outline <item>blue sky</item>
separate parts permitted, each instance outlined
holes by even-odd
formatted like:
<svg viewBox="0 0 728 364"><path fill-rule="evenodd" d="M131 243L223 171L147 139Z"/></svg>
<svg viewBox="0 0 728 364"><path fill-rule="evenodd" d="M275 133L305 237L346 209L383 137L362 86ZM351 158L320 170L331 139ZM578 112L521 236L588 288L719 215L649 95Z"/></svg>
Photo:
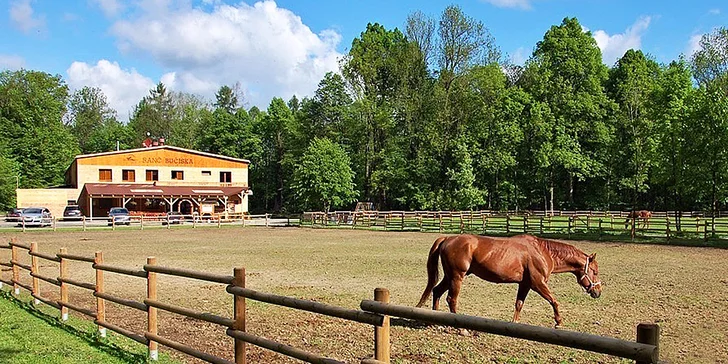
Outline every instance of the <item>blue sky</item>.
<svg viewBox="0 0 728 364"><path fill-rule="evenodd" d="M156 82L163 81L171 90L195 93L210 99L219 86L238 84L249 106L266 107L273 96L310 95L325 73L336 69L338 60L349 48L352 40L364 30L368 22L378 22L389 28L402 27L408 14L416 9L437 18L448 2L399 0L341 1L326 0L318 1L285 0L253 2L210 0L147 0L143 1L101 0L62 1L52 0L0 0L0 69L29 68L62 75L72 89L88 86L101 87L124 122L132 107ZM603 52L605 64L612 65L628 48L638 48L664 63L693 52L701 35L728 23L728 3L724 0L667 1L579 0L465 0L451 2L460 6L466 14L483 22L495 37L498 45L516 63L523 63L550 26L559 24L564 17L577 17L583 26L591 31Z"/></svg>

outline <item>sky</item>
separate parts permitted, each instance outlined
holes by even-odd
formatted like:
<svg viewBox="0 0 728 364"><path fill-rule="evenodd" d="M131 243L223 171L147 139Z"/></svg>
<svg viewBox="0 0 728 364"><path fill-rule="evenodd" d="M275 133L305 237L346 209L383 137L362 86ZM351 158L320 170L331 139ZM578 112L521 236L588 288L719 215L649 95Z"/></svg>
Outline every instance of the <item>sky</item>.
<svg viewBox="0 0 728 364"><path fill-rule="evenodd" d="M0 69L31 69L61 75L72 91L87 86L100 87L123 122L135 106L157 82L163 82L170 90L193 93L211 100L220 86L238 84L247 106L267 107L274 96L287 100L294 94L300 98L312 94L325 73L338 70L338 62L369 23L377 22L390 29L403 27L409 13L418 10L437 19L448 4L459 5L467 15L482 22L496 39L496 43L512 62L522 64L529 58L536 44L551 26L560 24L565 17L576 17L595 39L603 54L603 61L610 66L629 49L640 49L662 64L694 53L701 35L728 24L728 2L721 0L467 0L448 2L400 0L323 0L235 1L213 0L0 0Z"/></svg>

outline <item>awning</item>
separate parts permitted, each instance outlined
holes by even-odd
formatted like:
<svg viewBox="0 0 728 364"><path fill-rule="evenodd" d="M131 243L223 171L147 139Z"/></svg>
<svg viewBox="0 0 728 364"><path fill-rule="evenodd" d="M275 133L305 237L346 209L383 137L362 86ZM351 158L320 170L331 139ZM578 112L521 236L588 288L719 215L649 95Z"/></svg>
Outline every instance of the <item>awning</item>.
<svg viewBox="0 0 728 364"><path fill-rule="evenodd" d="M245 191L249 191L249 187L230 187L208 186L163 186L151 184L106 184L88 183L84 185L84 192L87 196L97 198L161 198L178 197L211 198L229 196L237 196Z"/></svg>

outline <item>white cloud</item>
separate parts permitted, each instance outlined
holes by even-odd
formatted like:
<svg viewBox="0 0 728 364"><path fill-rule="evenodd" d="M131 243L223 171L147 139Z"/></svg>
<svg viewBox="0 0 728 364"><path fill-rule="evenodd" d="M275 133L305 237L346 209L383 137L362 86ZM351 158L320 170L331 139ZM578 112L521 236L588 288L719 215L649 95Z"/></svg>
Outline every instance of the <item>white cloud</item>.
<svg viewBox="0 0 728 364"><path fill-rule="evenodd" d="M118 14L123 10L123 5L117 0L89 0L93 3L100 7L104 14L108 17L113 17Z"/></svg>
<svg viewBox="0 0 728 364"><path fill-rule="evenodd" d="M703 34L695 34L690 37L686 51L686 55L689 57L691 56L699 50L701 49L700 42L702 38Z"/></svg>
<svg viewBox="0 0 728 364"><path fill-rule="evenodd" d="M515 52L510 55L510 60L513 64L518 65L524 65L529 56L529 55L524 47L519 47Z"/></svg>
<svg viewBox="0 0 728 364"><path fill-rule="evenodd" d="M18 29L25 33L29 33L37 28L42 29L45 25L45 16L41 15L39 16L35 16L34 11L31 5L31 0L15 0L11 2L9 13L12 23Z"/></svg>
<svg viewBox="0 0 728 364"><path fill-rule="evenodd" d="M87 86L100 88L106 96L111 107L117 111L120 121L127 121L134 106L156 85L153 80L140 74L134 69L126 70L121 68L118 63L102 59L95 65L90 65L84 62L73 62L67 70L67 79L70 87L75 90Z"/></svg>
<svg viewBox="0 0 728 364"><path fill-rule="evenodd" d="M709 14L714 15L719 15L721 12L721 10L717 8L714 8L709 10Z"/></svg>
<svg viewBox="0 0 728 364"><path fill-rule="evenodd" d="M15 55L4 55L0 54L0 70L5 69L13 70L17 70L25 66L25 61L22 57Z"/></svg>
<svg viewBox="0 0 728 364"><path fill-rule="evenodd" d="M530 5L531 0L480 0L486 2L498 7L507 8L518 8L528 10L532 8L531 3Z"/></svg>
<svg viewBox="0 0 728 364"><path fill-rule="evenodd" d="M602 30L597 30L592 34L602 52L603 62L608 65L614 64L616 60L623 56L626 51L630 49L640 49L642 36L649 26L652 17L646 16L639 19L622 33L611 35Z"/></svg>
<svg viewBox="0 0 728 364"><path fill-rule="evenodd" d="M267 0L250 5L243 3L236 5L219 4L215 1L209 1L206 9L178 2L173 4L168 0L144 1L139 18L117 21L112 28L112 33L117 37L119 49L128 54L143 53L149 55L169 73L164 78L172 83L177 91L199 92L206 96L212 96L219 86L240 83L252 100L245 100L266 108L272 97L278 96L286 99L294 94L301 96L311 95L326 72L337 70L340 55L335 49L342 37L333 30L325 30L317 34L302 22L301 18L289 10L278 7L274 1Z"/></svg>

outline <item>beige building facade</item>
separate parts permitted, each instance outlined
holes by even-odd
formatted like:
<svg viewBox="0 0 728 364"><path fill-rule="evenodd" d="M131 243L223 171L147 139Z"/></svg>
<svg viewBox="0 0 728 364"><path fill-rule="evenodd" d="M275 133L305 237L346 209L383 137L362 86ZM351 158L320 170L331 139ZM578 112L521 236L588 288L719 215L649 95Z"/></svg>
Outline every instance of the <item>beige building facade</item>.
<svg viewBox="0 0 728 364"><path fill-rule="evenodd" d="M38 189L17 189L17 207L45 206L49 208L55 217L61 217L66 204L78 204L85 216L105 216L111 207L127 207L132 213L161 214L171 211L179 211L186 214L199 213L244 213L248 211L248 198L252 193L248 185L249 161L171 146L164 145L152 147L76 156L66 173L66 186L58 188Z"/></svg>

